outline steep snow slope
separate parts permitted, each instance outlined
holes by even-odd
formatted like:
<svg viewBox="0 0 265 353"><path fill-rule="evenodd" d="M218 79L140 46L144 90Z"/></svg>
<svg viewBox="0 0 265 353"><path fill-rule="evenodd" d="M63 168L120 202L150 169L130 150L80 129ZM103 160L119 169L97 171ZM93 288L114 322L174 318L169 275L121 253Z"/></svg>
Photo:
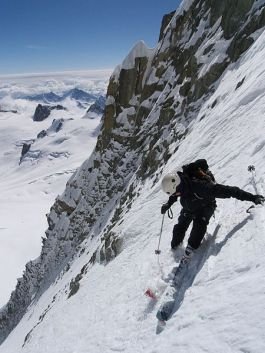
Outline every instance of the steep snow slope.
<svg viewBox="0 0 265 353"><path fill-rule="evenodd" d="M162 279L170 270L174 262L169 246L173 221L166 220L162 241L162 252L159 266L155 253L161 221L160 206L166 199L160 189L160 180L147 179L127 213L123 213L121 222L116 224L111 230L123 240L121 253L105 266L91 262L91 255L97 247L97 239L84 241L87 245L75 260L69 270L56 281L37 301L32 303L24 317L0 348L0 353L21 352L31 353L104 352L181 352L197 353L204 352L240 352L263 353L265 349L264 265L265 225L264 207L256 207L251 216L245 212L251 204L232 200L218 201L218 210L209 227L208 244L207 250L202 257L202 263L191 286L185 291L183 301L176 304L175 312L164 332L159 335L155 334L157 304L144 297L143 292L150 285L160 293L165 284ZM247 191L265 193L264 174L265 140L264 136L265 124L265 72L263 62L265 51L265 33L259 33L259 37L249 50L235 64L231 64L217 83L213 95L201 105L196 118L190 122L188 133L176 150L173 142L170 146L172 153L164 169L164 173L198 157L206 157L219 183L237 185ZM247 169L249 163L256 166L256 185ZM179 210L178 205L174 207L175 218Z"/></svg>

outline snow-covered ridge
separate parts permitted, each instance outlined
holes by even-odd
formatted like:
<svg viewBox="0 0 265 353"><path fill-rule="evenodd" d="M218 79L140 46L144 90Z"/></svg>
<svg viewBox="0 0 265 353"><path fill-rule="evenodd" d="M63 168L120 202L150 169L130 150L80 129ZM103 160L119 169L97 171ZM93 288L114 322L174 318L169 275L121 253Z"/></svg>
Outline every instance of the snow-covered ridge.
<svg viewBox="0 0 265 353"><path fill-rule="evenodd" d="M122 63L121 68L127 70L131 69L135 67L135 58L147 57L148 58L152 55L153 51L153 49L147 47L145 43L142 40L135 44L135 45L131 50L127 57L126 57Z"/></svg>
<svg viewBox="0 0 265 353"><path fill-rule="evenodd" d="M112 74L112 78L117 81L119 77L121 69L122 70L129 70L135 68L135 59L138 58L151 58L154 52L154 49L150 48L148 48L144 42L145 41L138 41L140 42L136 43L130 51L126 58L123 60L122 64L117 66Z"/></svg>
<svg viewBox="0 0 265 353"><path fill-rule="evenodd" d="M256 213L252 229L249 216L243 217L245 206L239 203L236 213L234 201L228 201L227 208L217 214L217 221L210 226L209 232L217 237L217 246L212 248L198 277L197 286L181 307L178 319L170 323L168 332L158 338L153 333L154 316L151 305L144 301L142 294L148 281L153 277L163 287L153 255L154 237L160 226L159 208L164 199L160 191L161 173L199 157L207 158L219 181L237 185L252 192L253 184L246 170L249 159L259 170L258 186L263 193L264 123L263 85L265 81L261 63L264 56L264 1L257 10L254 1L244 2L244 8L235 3L233 26L229 26L230 2L224 2L219 8L215 2L210 9L208 1L188 1L187 11L170 23L151 60L139 60L131 76L131 69L123 69L123 77L118 76L110 79L107 102L101 131L93 154L70 179L66 189L53 206L48 218L49 224L40 259L28 265L24 277L6 308L2 312L2 334L3 339L22 317L31 302L29 311L1 348L3 352L23 350L27 352L50 350L57 334L61 338L55 349L58 353L72 349L82 353L89 345L94 352L111 351L139 352L174 351L179 348L180 352L210 352L215 341L217 352L236 352L249 351L262 352L264 327L254 323L262 321L262 299L256 289L261 281L261 270L255 271L255 258L261 254L264 243L261 237L255 238L253 243L247 241L254 238L255 229L262 234L264 219L258 208ZM235 307L235 287L231 284L238 279L238 288L256 299L255 317L249 313L247 295L242 300L243 312L251 322L251 337L240 343L240 334L236 329L236 318L240 316L241 328L247 333L248 326L242 323L241 307ZM211 304L223 285L226 289L226 305L204 307L203 299L207 294ZM243 248L235 272L231 264L227 275L224 264L227 257L239 249ZM163 259L166 271L173 263L165 249ZM226 319L221 314L225 308L233 328L226 332ZM63 318L68 324L66 331L60 327L59 322ZM252 277L253 292L249 293L247 281ZM213 46L212 37L227 44ZM260 36L255 42L251 35L258 30ZM246 267L244 263L250 250L252 255ZM218 218L226 219L219 231ZM164 250L170 243L166 236L163 241ZM171 233L172 224L167 224L165 233ZM230 281L231 292L227 284L222 279ZM213 61L215 55L224 60ZM211 331L213 320L217 329ZM189 39L193 37L193 45L189 46ZM44 328L50 333L43 337ZM76 347L76 336L81 337ZM99 339L98 332L106 334ZM198 333L194 342L194 332ZM253 120L248 119L252 112ZM258 267L262 268L262 259Z"/></svg>

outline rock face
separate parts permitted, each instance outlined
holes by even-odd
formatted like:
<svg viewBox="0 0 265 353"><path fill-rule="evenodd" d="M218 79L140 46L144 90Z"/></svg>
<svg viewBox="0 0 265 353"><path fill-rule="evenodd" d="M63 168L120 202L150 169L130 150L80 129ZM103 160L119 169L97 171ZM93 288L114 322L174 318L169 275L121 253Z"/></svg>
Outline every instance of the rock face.
<svg viewBox="0 0 265 353"><path fill-rule="evenodd" d="M65 110L65 109L62 105L58 105L54 106L44 105L38 104L38 106L37 106L33 117L33 121L42 121L46 119L50 114L52 110Z"/></svg>
<svg viewBox="0 0 265 353"><path fill-rule="evenodd" d="M56 132L56 133L60 131L61 130L63 126L64 120L63 118L59 119L54 119L49 129L47 130L47 134L49 134L49 132Z"/></svg>
<svg viewBox="0 0 265 353"><path fill-rule="evenodd" d="M160 29L159 40L160 42L163 38L164 32L166 28L172 19L175 13L175 11L174 11L170 13L165 15L164 16L162 20L161 28Z"/></svg>
<svg viewBox="0 0 265 353"><path fill-rule="evenodd" d="M61 130L63 126L64 120L63 118L59 119L54 119L51 125L47 130L43 130L38 133L37 138L43 138L48 135L50 134L48 133L56 132L56 133L60 131Z"/></svg>
<svg viewBox="0 0 265 353"><path fill-rule="evenodd" d="M36 149L35 150L31 149L35 142L37 142L36 139L32 139L25 142L23 142L21 155L19 163L19 165L24 162L27 161L31 161L38 160L46 154L36 147ZM49 128L45 130L41 130L37 135L37 139L41 139L51 134L59 132L62 128L64 123L64 119L62 118L60 119L53 119L52 123ZM50 156L56 158L62 156L68 157L68 152L63 152L59 153L54 151L47 156Z"/></svg>
<svg viewBox="0 0 265 353"><path fill-rule="evenodd" d="M75 88L68 91L63 94L62 99L64 99L68 97L75 100L85 102L90 102L95 100L96 98L95 96L88 93L80 89L76 88Z"/></svg>
<svg viewBox="0 0 265 353"><path fill-rule="evenodd" d="M35 301L61 272L69 269L72 259L86 249L87 244L93 244L95 251L91 255L90 266L96 261L106 264L122 250L122 238L115 231L115 225L120 222L141 189L143 183L147 178L154 182L160 175L164 164L188 133L193 119L198 118L199 108L213 93L225 70L243 54L258 36L258 32L265 24L265 8L263 3L252 0L232 1L204 0L183 1L180 10L164 19L158 45L155 50L148 49L143 42L138 43L131 51L121 65L116 68L110 79L101 129L95 150L68 182L65 192L57 198L48 215L48 227L39 258L27 264L25 271L9 301L0 314L0 336L2 341L20 320L34 297Z"/></svg>
<svg viewBox="0 0 265 353"><path fill-rule="evenodd" d="M44 130L40 131L37 135L37 138L42 138L46 136L47 136L47 134L46 130Z"/></svg>
<svg viewBox="0 0 265 353"><path fill-rule="evenodd" d="M30 149L31 145L32 144L26 143L24 143L22 147L22 150L19 164L22 162L23 158Z"/></svg>
<svg viewBox="0 0 265 353"><path fill-rule="evenodd" d="M92 114L90 113L94 113L98 115L102 115L104 112L104 110L106 102L106 98L102 96L100 96L87 110L88 116Z"/></svg>
<svg viewBox="0 0 265 353"><path fill-rule="evenodd" d="M42 121L46 119L50 114L51 111L49 107L48 106L44 106L40 104L37 105L39 106L37 106L33 117L33 121Z"/></svg>

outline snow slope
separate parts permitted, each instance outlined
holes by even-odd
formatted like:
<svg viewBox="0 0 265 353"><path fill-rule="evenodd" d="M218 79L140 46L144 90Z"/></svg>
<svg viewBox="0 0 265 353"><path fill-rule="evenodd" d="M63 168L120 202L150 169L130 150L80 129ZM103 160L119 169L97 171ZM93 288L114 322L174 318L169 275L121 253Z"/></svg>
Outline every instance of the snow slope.
<svg viewBox="0 0 265 353"><path fill-rule="evenodd" d="M17 114L10 112L0 112L0 200L1 204L0 215L0 274L2 285L0 300L0 306L5 304L16 284L17 278L21 276L26 262L39 255L41 247L41 240L47 227L46 215L56 196L64 190L66 182L73 173L90 154L95 146L99 123L101 117L95 114L93 119L84 118L87 111L79 107L75 101L68 98L61 103L68 111L53 111L47 119L41 122L33 122L32 117L38 103L16 98L21 95L42 93L52 91L61 92L76 87L83 88L96 95L105 94L108 77L108 72L94 73L90 72L87 77L83 72L80 79L78 73L64 74L11 77L2 78L0 88L0 106L7 110L17 110ZM31 148L32 156L26 158L19 164L23 143L30 141L35 140ZM54 119L63 119L62 129L56 133L51 127ZM37 139L38 132L49 129L48 136Z"/></svg>
<svg viewBox="0 0 265 353"><path fill-rule="evenodd" d="M174 265L174 258L169 249L173 221L166 220L162 238L160 264L155 254L161 222L160 206L167 198L160 190L160 180L154 184L149 178L128 213L123 215L123 221L115 226L114 230L123 240L123 251L106 266L96 263L93 267L89 262L96 245L91 242L90 247L76 258L69 270L56 281L28 310L25 316L0 347L0 352L47 353L123 352L154 353L158 352L199 353L203 352L228 353L263 353L265 349L265 306L264 301L265 285L264 276L265 216L263 207L256 207L251 214L246 213L249 203L231 199L218 201L218 209L209 226L207 239L198 256L202 257L201 267L194 270L195 279L192 285L188 283L182 300L176 304L175 312L163 333L157 336L155 315L158 304L145 297L143 293L149 285L160 294L165 286L164 279ZM247 191L265 194L264 166L265 150L265 72L263 63L265 52L265 33L260 33L259 37L249 50L234 64L230 65L216 86L214 94L201 106L196 119L192 121L188 134L164 167L164 173L178 166L198 158L206 158L218 182L230 185L236 185ZM255 181L247 169L249 163L256 166ZM173 210L176 218L180 205L176 205Z"/></svg>

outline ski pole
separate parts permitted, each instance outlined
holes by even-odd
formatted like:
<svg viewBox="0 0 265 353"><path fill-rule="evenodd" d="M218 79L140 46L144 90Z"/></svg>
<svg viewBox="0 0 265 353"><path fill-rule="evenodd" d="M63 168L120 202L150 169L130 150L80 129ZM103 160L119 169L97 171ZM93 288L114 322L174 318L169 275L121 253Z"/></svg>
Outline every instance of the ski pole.
<svg viewBox="0 0 265 353"><path fill-rule="evenodd" d="M248 171L252 173L252 184L256 194L258 194L258 190L256 178L256 174L255 170L256 170L254 165L249 165L248 167ZM249 213L251 213L250 210L256 207L253 205L249 207L246 212Z"/></svg>
<svg viewBox="0 0 265 353"><path fill-rule="evenodd" d="M158 248L155 250L155 254L159 255L161 253L160 246L161 239L163 227L165 214L163 214L162 222L160 232L159 240L158 244Z"/></svg>

